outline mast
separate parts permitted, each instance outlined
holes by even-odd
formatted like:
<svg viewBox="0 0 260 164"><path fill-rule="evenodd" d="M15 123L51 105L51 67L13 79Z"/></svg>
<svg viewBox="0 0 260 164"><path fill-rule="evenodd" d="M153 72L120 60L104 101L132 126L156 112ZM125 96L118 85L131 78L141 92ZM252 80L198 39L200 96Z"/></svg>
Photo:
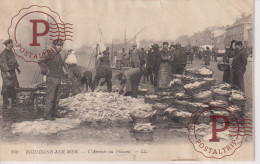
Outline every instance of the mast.
<svg viewBox="0 0 260 164"><path fill-rule="evenodd" d="M125 28L124 41L124 47L126 50L126 28Z"/></svg>

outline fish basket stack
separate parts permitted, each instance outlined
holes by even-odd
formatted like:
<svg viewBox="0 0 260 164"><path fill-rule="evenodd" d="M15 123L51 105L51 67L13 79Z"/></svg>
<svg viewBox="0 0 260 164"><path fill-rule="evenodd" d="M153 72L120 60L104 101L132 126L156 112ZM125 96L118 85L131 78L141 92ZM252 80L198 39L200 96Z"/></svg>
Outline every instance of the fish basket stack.
<svg viewBox="0 0 260 164"><path fill-rule="evenodd" d="M183 90L179 90L174 89L174 100L171 107L167 109L166 108L167 115L170 119L186 126L191 120L192 113L199 109L205 109L209 107L207 103L211 101L213 98L212 99L213 94L211 90L212 87L215 86L216 80L212 78L213 76L213 71L207 68L202 68L197 70L195 69L190 69L185 71L185 75L175 75L174 78L176 78L171 82L171 86L174 87L174 83L178 82L180 81L175 79L179 79L180 79L183 85ZM199 121L203 123L209 123L210 119L208 116L209 116L209 112L205 112L199 117ZM172 108L175 110L168 110Z"/></svg>
<svg viewBox="0 0 260 164"><path fill-rule="evenodd" d="M60 97L61 99L69 97L71 86L72 85L71 81L67 78L63 79L61 81L60 93Z"/></svg>
<svg viewBox="0 0 260 164"><path fill-rule="evenodd" d="M32 95L33 89L31 88L17 88L16 91L17 95L16 93L17 102L20 104L31 104L32 102Z"/></svg>
<svg viewBox="0 0 260 164"><path fill-rule="evenodd" d="M154 130L155 126L152 126L151 123L138 123L140 124L136 124L133 128L133 135L136 140L143 141L153 141L154 135Z"/></svg>

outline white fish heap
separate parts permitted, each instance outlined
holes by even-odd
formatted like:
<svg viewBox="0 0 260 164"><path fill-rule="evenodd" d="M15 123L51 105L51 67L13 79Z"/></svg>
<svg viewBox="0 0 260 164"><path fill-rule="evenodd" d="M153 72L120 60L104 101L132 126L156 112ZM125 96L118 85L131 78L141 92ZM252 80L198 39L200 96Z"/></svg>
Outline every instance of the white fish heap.
<svg viewBox="0 0 260 164"><path fill-rule="evenodd" d="M18 123L14 123L12 126L12 133L19 133L32 135L36 135L45 134L43 135L54 134L63 131L78 127L81 123L88 122L95 123L99 121L106 123L111 122L117 123L117 121L120 121L128 123L132 121L130 114L135 111L137 113L141 113L137 111L141 111L142 115L148 115L152 112L152 108L150 104L145 104L143 99L137 99L129 97L122 96L117 93L97 92L91 93L82 93L75 96L60 100L60 106L65 108L68 111L64 118L58 118L53 121L45 120L42 119L33 121L26 121Z"/></svg>

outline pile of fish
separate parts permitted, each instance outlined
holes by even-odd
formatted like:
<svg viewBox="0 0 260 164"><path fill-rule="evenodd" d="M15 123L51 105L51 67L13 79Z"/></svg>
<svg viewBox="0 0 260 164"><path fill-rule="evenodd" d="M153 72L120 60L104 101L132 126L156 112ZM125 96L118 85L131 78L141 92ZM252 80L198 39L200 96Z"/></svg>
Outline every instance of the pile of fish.
<svg viewBox="0 0 260 164"><path fill-rule="evenodd" d="M91 92L87 93L84 93L76 95L75 96L60 100L60 106L64 108L70 112L70 114L75 116L84 122L111 122L109 121L116 122L130 122L132 121L130 116L131 112L143 110L143 114L147 113L147 115L152 111L151 104L144 104L144 99L137 99L120 95L118 93L96 92Z"/></svg>
<svg viewBox="0 0 260 164"><path fill-rule="evenodd" d="M12 133L17 134L42 135L40 134L46 135L53 134L75 128L86 123L88 123L93 126L104 123L103 125L110 126L116 126L120 125L125 126L124 122L128 125L132 122L132 118L130 116L131 113L144 116L151 115L152 111L152 105L144 103L144 99L139 99L128 97L122 96L117 93L99 92L90 92L88 93L81 93L72 97L65 98L60 100L60 106L65 109L59 113L65 113L63 118L58 118L53 121L40 119L32 121L26 121L18 123L14 123L12 126Z"/></svg>
<svg viewBox="0 0 260 164"><path fill-rule="evenodd" d="M62 118L58 118L53 121L47 120L42 120L44 119L32 121L26 121L18 123L14 123L12 126L12 133L17 134L17 133L20 134L37 135L44 134L42 135L55 134L59 132L68 130L74 128L78 127L80 124L80 120L78 119Z"/></svg>

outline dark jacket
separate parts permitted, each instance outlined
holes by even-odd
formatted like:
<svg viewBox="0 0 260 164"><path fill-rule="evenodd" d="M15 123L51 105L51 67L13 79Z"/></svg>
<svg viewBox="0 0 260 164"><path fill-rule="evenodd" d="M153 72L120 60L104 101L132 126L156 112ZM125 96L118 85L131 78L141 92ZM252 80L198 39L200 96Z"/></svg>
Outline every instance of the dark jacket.
<svg viewBox="0 0 260 164"><path fill-rule="evenodd" d="M50 77L57 78L62 78L64 77L64 73L63 69L64 63L60 54L56 52L53 52L51 56L50 54L50 59L45 61L41 63L40 64L41 70L43 75L46 75Z"/></svg>
<svg viewBox="0 0 260 164"><path fill-rule="evenodd" d="M181 65L185 64L186 65L187 60L187 56L184 50L180 48L178 48L173 51L174 60L174 64L177 65Z"/></svg>
<svg viewBox="0 0 260 164"><path fill-rule="evenodd" d="M19 64L18 64L15 56L12 50L6 49L5 49L1 52L0 59L0 63L1 71L5 72L10 71L12 71L19 67Z"/></svg>
<svg viewBox="0 0 260 164"><path fill-rule="evenodd" d="M247 60L248 55L246 49L242 48L236 52L233 58L232 65L232 69L241 70L245 71L246 70Z"/></svg>
<svg viewBox="0 0 260 164"><path fill-rule="evenodd" d="M235 50L231 48L227 49L226 50L226 51L223 57L223 62L228 63L229 63L229 58L230 58L234 57L235 53Z"/></svg>

